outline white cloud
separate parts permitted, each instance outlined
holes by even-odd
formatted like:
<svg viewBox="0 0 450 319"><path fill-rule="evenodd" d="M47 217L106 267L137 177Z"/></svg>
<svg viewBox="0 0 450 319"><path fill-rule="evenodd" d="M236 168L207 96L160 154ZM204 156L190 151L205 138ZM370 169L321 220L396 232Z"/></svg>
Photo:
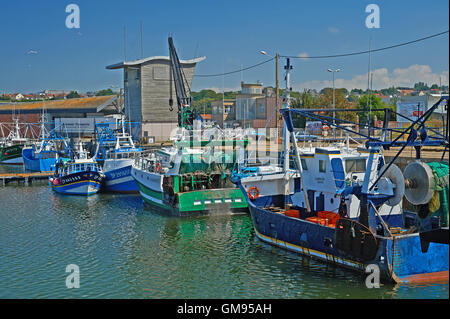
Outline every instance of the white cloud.
<svg viewBox="0 0 450 319"><path fill-rule="evenodd" d="M336 34L340 32L339 28L333 26L329 26L331 27L328 27L328 32L334 34Z"/></svg>
<svg viewBox="0 0 450 319"><path fill-rule="evenodd" d="M305 52L298 54L298 57L303 59L300 60L307 60L309 56L308 53Z"/></svg>
<svg viewBox="0 0 450 319"><path fill-rule="evenodd" d="M413 87L416 82L423 82L429 85L435 84L439 84L439 78L441 78L442 85L448 85L449 75L449 71L446 70L441 73L433 73L431 67L428 65L419 65L415 64L405 68L397 68L390 72L387 68L383 68L372 70L373 77L372 88L377 89L402 86L409 87ZM335 78L335 87L343 88L344 87L350 90L354 88L367 89L368 79L367 73L364 74L356 75L352 78L348 80L341 78ZM314 89L321 89L325 87L332 87L332 80L314 80L310 81L304 82L296 86L297 89L309 88Z"/></svg>

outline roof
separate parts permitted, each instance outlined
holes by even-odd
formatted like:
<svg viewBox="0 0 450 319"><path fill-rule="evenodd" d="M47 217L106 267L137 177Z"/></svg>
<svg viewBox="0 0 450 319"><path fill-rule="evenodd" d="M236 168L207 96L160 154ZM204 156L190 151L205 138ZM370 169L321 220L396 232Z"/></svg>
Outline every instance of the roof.
<svg viewBox="0 0 450 319"><path fill-rule="evenodd" d="M16 103L0 104L0 113L9 113L12 111L30 113L41 112L44 107L46 111L55 110L60 110L64 111L81 109L86 110L90 110L93 112L97 112L102 109L106 106L117 100L117 96L113 95L111 96L98 96L92 97L78 98L59 100L49 100L30 103Z"/></svg>
<svg viewBox="0 0 450 319"><path fill-rule="evenodd" d="M203 119L211 120L211 114L200 114L200 115L202 118Z"/></svg>
<svg viewBox="0 0 450 319"><path fill-rule="evenodd" d="M130 66L135 66L143 64L150 61L158 61L156 60L170 61L170 58L167 56L152 56L154 57L150 57L138 60L132 61L126 61L106 66L106 69L118 69ZM182 64L192 64L200 62L206 59L205 55L204 57L200 57L188 60L180 60L181 65Z"/></svg>

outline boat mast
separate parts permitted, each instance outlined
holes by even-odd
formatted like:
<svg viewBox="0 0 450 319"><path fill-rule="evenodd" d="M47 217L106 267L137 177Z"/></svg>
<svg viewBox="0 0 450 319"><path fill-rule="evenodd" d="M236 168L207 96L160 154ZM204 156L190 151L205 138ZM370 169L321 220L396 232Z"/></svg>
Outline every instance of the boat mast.
<svg viewBox="0 0 450 319"><path fill-rule="evenodd" d="M307 189L305 186L303 179L303 172L301 164L300 156L298 148L297 141L293 127L291 131L289 132L286 121L290 121L292 124L291 114L288 112L286 112L287 116L284 116L283 136L284 138L284 170L286 182L285 191L285 196L289 196L289 178L288 174L289 166L290 144L290 140L292 140L294 153L295 155L297 169L300 174L301 187L304 197L304 201L308 212L311 211L309 202L307 196ZM285 78L286 84L285 94L284 99L283 110L290 110L290 70L292 70L292 66L290 64L290 59L288 58L285 66L286 74Z"/></svg>
<svg viewBox="0 0 450 319"><path fill-rule="evenodd" d="M283 165L284 173L287 173L289 170L289 166L290 144L290 138L286 123L284 123L283 128L284 145L283 156L284 156ZM285 90L285 96L283 100L283 108L285 109L289 109L290 107L290 89L291 91L290 82L290 70L292 70L292 66L290 64L290 60L291 59L287 58L285 69L286 70L285 81L286 85Z"/></svg>

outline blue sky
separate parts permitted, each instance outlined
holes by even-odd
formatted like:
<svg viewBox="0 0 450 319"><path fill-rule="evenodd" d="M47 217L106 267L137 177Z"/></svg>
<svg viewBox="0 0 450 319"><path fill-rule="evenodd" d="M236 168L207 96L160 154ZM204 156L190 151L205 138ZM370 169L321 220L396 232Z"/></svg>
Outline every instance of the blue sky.
<svg viewBox="0 0 450 319"><path fill-rule="evenodd" d="M2 1L0 25L1 46L0 53L0 92L33 92L45 89L79 90L83 92L122 85L122 71L106 70L104 66L122 61L124 57L123 28L127 28L127 61L140 58L140 23L142 19L144 56L168 55L167 36L172 34L180 58L189 59L196 54L207 58L197 66L196 74L222 73L251 65L268 59L258 52L264 50L271 54L278 52L283 55L326 55L368 50L370 33L373 49L412 40L449 29L449 4L448 0L418 1L414 0L382 1L304 1L296 0L278 1L192 0L188 1L168 0L146 0L106 1L102 0L30 1ZM404 86L419 81L438 83L441 76L442 84L448 85L449 55L449 35L442 36L416 44L372 54L373 86L377 88L393 85ZM331 85L331 75L326 68L341 68L342 72L336 75L336 86L367 88L368 55L343 58L293 60L292 86L297 90L305 87L318 88ZM213 88L217 90L237 89L242 78L245 82L261 81L265 85L274 85L275 65L271 62L254 69L226 77L194 78L192 89ZM366 7L370 2L380 6L380 29L366 29ZM72 3L80 7L80 29L68 29L65 25L67 14L64 8ZM284 72L280 60L280 82Z"/></svg>

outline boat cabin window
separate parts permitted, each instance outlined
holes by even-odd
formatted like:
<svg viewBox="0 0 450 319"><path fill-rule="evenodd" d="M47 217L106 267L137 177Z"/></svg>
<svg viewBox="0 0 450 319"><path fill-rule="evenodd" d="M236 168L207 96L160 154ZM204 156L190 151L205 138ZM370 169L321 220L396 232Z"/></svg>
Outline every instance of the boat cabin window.
<svg viewBox="0 0 450 319"><path fill-rule="evenodd" d="M319 160L319 172L326 172L326 161L324 160Z"/></svg>
<svg viewBox="0 0 450 319"><path fill-rule="evenodd" d="M308 170L307 163L306 165L306 160L305 159L301 159L301 165L303 170Z"/></svg>
<svg viewBox="0 0 450 319"><path fill-rule="evenodd" d="M365 172L366 170L366 159L349 159L345 160L345 166L346 172L347 174L352 173L361 172Z"/></svg>

